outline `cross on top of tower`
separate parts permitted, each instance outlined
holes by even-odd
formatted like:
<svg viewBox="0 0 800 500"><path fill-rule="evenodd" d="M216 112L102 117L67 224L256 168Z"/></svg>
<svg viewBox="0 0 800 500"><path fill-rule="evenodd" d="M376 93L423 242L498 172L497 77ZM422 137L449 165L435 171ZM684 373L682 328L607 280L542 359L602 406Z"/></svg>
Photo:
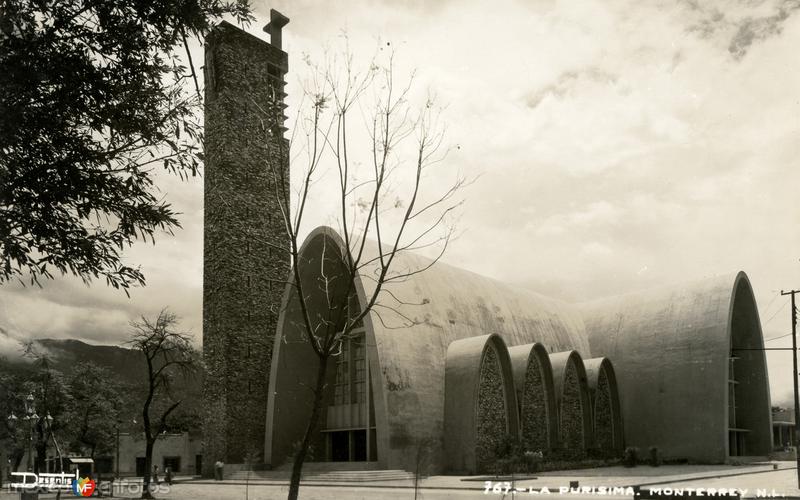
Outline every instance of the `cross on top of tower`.
<svg viewBox="0 0 800 500"><path fill-rule="evenodd" d="M270 9L270 22L263 27L263 31L269 34L271 38L271 44L280 50L282 47L282 28L289 22L289 18L274 9Z"/></svg>

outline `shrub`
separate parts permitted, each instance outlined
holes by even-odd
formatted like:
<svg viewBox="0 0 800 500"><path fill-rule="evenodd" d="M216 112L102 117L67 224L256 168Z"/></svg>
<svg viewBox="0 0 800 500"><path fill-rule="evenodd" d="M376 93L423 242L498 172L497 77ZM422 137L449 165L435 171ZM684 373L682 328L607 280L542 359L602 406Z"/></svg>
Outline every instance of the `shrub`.
<svg viewBox="0 0 800 500"><path fill-rule="evenodd" d="M586 451L579 449L563 448L559 448L551 451L548 455L548 460L552 461L571 462L579 462L585 460L587 455Z"/></svg>
<svg viewBox="0 0 800 500"><path fill-rule="evenodd" d="M626 467L635 467L638 463L638 454L639 450L635 447L627 447L624 452L623 457L623 465Z"/></svg>
<svg viewBox="0 0 800 500"><path fill-rule="evenodd" d="M620 458L621 454L618 450L611 448L591 448L586 451L586 455L588 459L601 460L611 460Z"/></svg>
<svg viewBox="0 0 800 500"><path fill-rule="evenodd" d="M524 451L524 461L526 468L526 472L531 473L538 472L540 466L543 459L543 455L542 451Z"/></svg>
<svg viewBox="0 0 800 500"><path fill-rule="evenodd" d="M661 463L661 459L659 455L659 449L656 447L650 447L648 451L649 451L649 465L654 467L658 467Z"/></svg>
<svg viewBox="0 0 800 500"><path fill-rule="evenodd" d="M512 436L506 436L498 442L494 450L494 460L488 469L496 475L505 475L513 473L532 473L538 471L544 456L541 451L524 450L520 442Z"/></svg>

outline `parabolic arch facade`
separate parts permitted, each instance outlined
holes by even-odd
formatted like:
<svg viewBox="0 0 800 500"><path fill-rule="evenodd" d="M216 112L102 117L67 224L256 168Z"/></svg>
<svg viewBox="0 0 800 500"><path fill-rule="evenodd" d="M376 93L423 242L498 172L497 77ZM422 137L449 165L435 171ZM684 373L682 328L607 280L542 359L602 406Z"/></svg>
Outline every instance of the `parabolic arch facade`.
<svg viewBox="0 0 800 500"><path fill-rule="evenodd" d="M615 446L658 447L662 457L720 463L735 455L765 455L771 444L770 407L764 351L738 349L763 347L760 324L750 285L745 273L575 306L438 262L427 271L391 285L391 293L381 294L381 307L369 313L354 336L343 343L340 355L332 358L326 372L329 387L311 461L364 462L379 468L413 470L421 465L429 472L475 472L476 462L466 459L462 448L446 444L445 413L448 348L456 341L490 335L504 346L495 345L488 351L504 353L504 349L539 344L551 355L576 350L584 387L587 383L582 359L603 358L613 370L621 417L617 420ZM290 460L295 444L303 434L311 409L311 390L319 362L301 335L299 311L291 287L287 286L275 336L267 411L265 461L275 467ZM322 226L310 234L299 252L312 308L324 306L325 296L314 284L324 259L326 274L341 271L341 240L334 230ZM422 269L431 262L411 252L397 255L395 270ZM507 385L526 378L514 373L507 353L494 362ZM352 303L357 308L372 291L372 280L358 277ZM517 395L525 392L523 388L503 385L507 404L520 410ZM560 449L559 431L550 427L543 432L551 449ZM506 430L520 435L518 421L506 420ZM598 444L587 429L586 448ZM557 421L552 412L541 422Z"/></svg>

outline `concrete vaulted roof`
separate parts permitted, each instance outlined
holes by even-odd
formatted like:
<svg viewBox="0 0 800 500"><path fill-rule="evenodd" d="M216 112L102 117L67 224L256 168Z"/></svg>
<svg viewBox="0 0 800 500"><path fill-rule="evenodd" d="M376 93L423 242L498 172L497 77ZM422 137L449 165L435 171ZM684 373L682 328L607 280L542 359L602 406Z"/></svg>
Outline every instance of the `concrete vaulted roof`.
<svg viewBox="0 0 800 500"><path fill-rule="evenodd" d="M445 469L444 444L445 363L451 342L496 333L509 348L540 342L550 353L577 351L583 359L607 357L614 363L619 390L627 445L660 447L664 456L687 457L697 460L720 461L727 459L727 362L731 337L742 346L762 346L760 327L751 288L744 274L661 290L645 292L579 305L570 304L441 263L426 269L432 261L409 252L398 254L392 268L395 274L426 268L422 273L390 283L380 297L379 303L364 320L377 433L377 455L380 466L412 469L422 442L429 450L428 460L434 470ZM291 289L287 288L273 351L267 424L273 431L268 438L266 455L273 464L282 463L302 428L302 415L309 410L308 390L296 387L313 382L314 357L296 339L297 308L291 307ZM750 429L752 450L760 449L765 421L769 447L769 399L763 353L743 354L740 394L756 410L743 412L740 423ZM300 256L313 264L305 267L308 273L319 273L314 254L324 249L341 248L341 239L331 228L318 228L308 236ZM373 269L363 269L357 283L358 300L363 305L374 289Z"/></svg>
<svg viewBox="0 0 800 500"><path fill-rule="evenodd" d="M494 333L500 335L507 346L540 342L552 351L577 350L588 355L589 347L579 311L567 303L553 299L438 262L434 266L411 278L391 283L381 295L379 305L365 319L367 346L373 383L376 425L387 432L377 432L379 462L410 466L415 459L413 449L420 443L437 442L430 460L435 464L443 463L442 444L444 413L445 360L448 347L452 341ZM276 334L271 386L279 386L290 377L298 383L308 384L312 378L301 374L281 375L279 367L291 364L280 355L290 349L297 349L297 363L312 363L306 350L300 351ZM342 241L334 230L323 227L315 230L306 239L301 254L319 252L321 248L342 247ZM300 414L295 397L286 395L287 388L277 397L271 389L268 422L274 422L281 405L285 405L287 425L293 425L291 415ZM392 267L395 273L425 269L431 264L430 260L409 252L399 253ZM362 304L374 289L373 270L365 268L357 284ZM267 448L288 441L266 455L282 457L290 450L289 440L268 438ZM279 319L278 331L288 327L287 317L292 315L285 312ZM305 269L318 269L316 264Z"/></svg>
<svg viewBox="0 0 800 500"><path fill-rule="evenodd" d="M621 401L626 445L645 448L656 446L668 457L691 457L695 460L716 462L724 460L733 452L729 449L728 428L743 429L747 446L744 454L765 456L770 450L770 415L769 390L764 353L761 327L751 286L746 275L741 272L734 275L720 276L678 286L672 286L581 304L592 353L610 358L614 365ZM729 373L729 357L732 348L754 350L733 350L742 378L736 381L736 392L740 395L738 419L733 426L728 414L729 388Z"/></svg>
<svg viewBox="0 0 800 500"><path fill-rule="evenodd" d="M424 437L436 438L442 435L444 422L443 395L446 353L451 341L494 333L500 335L508 347L539 342L552 352L573 349L589 355L589 347L580 313L569 304L438 262L431 268L406 280L391 284L381 299L381 304L370 317L376 341L376 353L381 362L382 386L388 389L384 393L389 433L394 441L386 443L389 455L407 463L405 447L407 442ZM395 272L427 268L431 260L411 253L399 254L394 266ZM368 295L372 281L364 278L363 282Z"/></svg>

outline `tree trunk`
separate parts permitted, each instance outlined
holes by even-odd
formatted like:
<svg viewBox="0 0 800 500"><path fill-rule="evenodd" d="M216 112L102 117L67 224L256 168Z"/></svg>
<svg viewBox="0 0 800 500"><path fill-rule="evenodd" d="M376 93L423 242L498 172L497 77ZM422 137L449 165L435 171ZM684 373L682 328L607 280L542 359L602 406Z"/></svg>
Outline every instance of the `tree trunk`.
<svg viewBox="0 0 800 500"><path fill-rule="evenodd" d="M34 461L34 472L38 474L39 473L47 471L47 466L46 462L47 454L47 445L46 441L40 440L36 442L35 450L36 448L36 455Z"/></svg>
<svg viewBox="0 0 800 500"><path fill-rule="evenodd" d="M314 436L322 408L324 387L325 386L328 356L319 357L319 363L311 417L300 447L295 455L293 465L289 491L288 500L297 500L299 492L299 488L303 464L305 460L309 447Z"/></svg>
<svg viewBox="0 0 800 500"><path fill-rule="evenodd" d="M155 498L152 494L150 490L151 479L152 461L153 451L155 439L146 439L145 468L143 482L142 499L150 499Z"/></svg>

